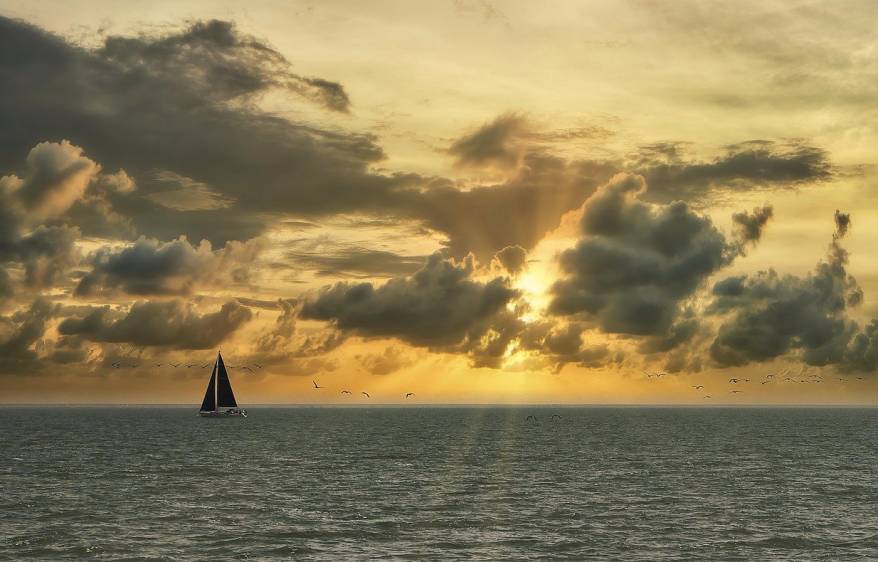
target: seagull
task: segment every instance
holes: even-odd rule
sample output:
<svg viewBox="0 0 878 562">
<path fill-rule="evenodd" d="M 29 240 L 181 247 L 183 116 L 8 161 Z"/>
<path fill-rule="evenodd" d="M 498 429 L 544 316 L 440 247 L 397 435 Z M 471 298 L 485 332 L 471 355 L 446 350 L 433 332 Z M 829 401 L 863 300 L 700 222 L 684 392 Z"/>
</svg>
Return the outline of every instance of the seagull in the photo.
<svg viewBox="0 0 878 562">
<path fill-rule="evenodd" d="M 343 390 L 342 389 L 341 394 L 348 394 L 348 395 L 352 394 L 351 391 L 347 390 Z"/>
<path fill-rule="evenodd" d="M 319 386 L 317 382 L 312 380 L 313 385 L 315 389 L 319 389 L 323 387 Z"/>
<path fill-rule="evenodd" d="M 705 387 L 702 385 L 692 385 L 692 389 L 693 388 L 697 390 L 702 389 Z"/>
<path fill-rule="evenodd" d="M 743 393 L 743 391 L 739 390 L 734 390 L 730 391 L 730 393 Z"/>
<path fill-rule="evenodd" d="M 730 378 L 728 382 L 731 383 L 736 384 L 741 381 L 739 380 L 741 379 L 734 378 Z"/>
<path fill-rule="evenodd" d="M 771 382 L 770 380 L 766 380 L 761 382 L 761 385 L 763 385 L 767 384 Z"/>
<path fill-rule="evenodd" d="M 706 399 L 710 399 L 713 397 L 710 395 L 705 395 L 704 398 Z"/>
<path fill-rule="evenodd" d="M 180 366 L 180 363 L 170 363 L 168 364 L 175 368 L 176 368 Z"/>
<path fill-rule="evenodd" d="M 414 396 L 415 394 L 411 392 L 407 393 L 406 392 L 405 398 L 408 399 L 410 397 Z"/>
<path fill-rule="evenodd" d="M 366 398 L 370 398 L 370 396 L 367 392 L 363 391 L 360 393 L 366 397 Z"/>
</svg>

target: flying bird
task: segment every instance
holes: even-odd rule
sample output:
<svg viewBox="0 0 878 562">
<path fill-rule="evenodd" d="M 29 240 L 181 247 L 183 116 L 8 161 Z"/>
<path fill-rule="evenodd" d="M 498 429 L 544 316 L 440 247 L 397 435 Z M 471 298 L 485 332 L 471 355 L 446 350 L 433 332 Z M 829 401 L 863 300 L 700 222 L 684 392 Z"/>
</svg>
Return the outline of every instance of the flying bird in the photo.
<svg viewBox="0 0 878 562">
<path fill-rule="evenodd" d="M 366 398 L 370 398 L 370 396 L 367 392 L 363 391 L 360 393 L 366 397 Z"/>
<path fill-rule="evenodd" d="M 743 391 L 739 390 L 734 390 L 730 391 L 730 393 L 743 393 Z"/>
<path fill-rule="evenodd" d="M 343 390 L 342 389 L 341 394 L 348 394 L 348 395 L 352 394 L 351 391 L 347 390 Z"/>
<path fill-rule="evenodd" d="M 734 378 L 730 378 L 728 381 L 729 383 L 736 384 L 741 381 L 739 380 L 741 379 Z"/>
<path fill-rule="evenodd" d="M 414 396 L 415 394 L 411 392 L 407 393 L 406 392 L 405 398 L 408 399 L 410 397 Z"/>
<path fill-rule="evenodd" d="M 317 382 L 313 380 L 312 381 L 313 385 L 315 389 L 319 389 L 324 387 L 319 386 Z"/>
<path fill-rule="evenodd" d="M 706 399 L 710 399 L 713 397 L 710 395 L 705 395 L 704 398 Z"/>
<path fill-rule="evenodd" d="M 692 385 L 692 389 L 693 388 L 697 390 L 702 389 L 705 387 L 702 385 Z"/>
</svg>

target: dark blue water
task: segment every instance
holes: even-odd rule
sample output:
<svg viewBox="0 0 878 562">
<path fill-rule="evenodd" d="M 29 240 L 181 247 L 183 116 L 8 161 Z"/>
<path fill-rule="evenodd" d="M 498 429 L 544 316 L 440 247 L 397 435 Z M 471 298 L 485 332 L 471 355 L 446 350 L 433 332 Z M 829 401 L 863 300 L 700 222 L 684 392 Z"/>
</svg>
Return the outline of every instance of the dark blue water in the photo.
<svg viewBox="0 0 878 562">
<path fill-rule="evenodd" d="M 344 559 L 519 559 L 557 557 L 606 560 L 707 559 L 878 559 L 878 409 L 408 408 L 251 408 L 249 419 L 203 420 L 190 408 L 24 408 L 0 407 L 0 559 Z"/>
</svg>

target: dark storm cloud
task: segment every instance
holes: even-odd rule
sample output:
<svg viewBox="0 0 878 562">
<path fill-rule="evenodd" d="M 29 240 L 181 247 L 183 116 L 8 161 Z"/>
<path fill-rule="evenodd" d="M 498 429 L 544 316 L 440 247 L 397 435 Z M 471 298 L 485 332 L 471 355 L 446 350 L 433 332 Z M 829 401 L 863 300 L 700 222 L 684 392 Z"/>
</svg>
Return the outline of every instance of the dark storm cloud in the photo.
<svg viewBox="0 0 878 562">
<path fill-rule="evenodd" d="M 850 216 L 836 211 L 836 229 L 825 260 L 820 262 L 814 272 L 806 276 L 780 276 L 772 270 L 748 276 L 730 277 L 715 284 L 709 312 L 732 315 L 721 325 L 710 350 L 712 358 L 721 366 L 738 365 L 770 360 L 794 352 L 799 352 L 803 361 L 811 365 L 835 364 L 844 369 L 873 370 L 876 366 L 874 349 L 875 321 L 862 331 L 848 315 L 848 310 L 862 302 L 863 293 L 856 281 L 846 270 L 849 254 L 839 243 L 850 226 Z"/>
<path fill-rule="evenodd" d="M 0 80 L 5 94 L 0 98 L 0 121 L 6 124 L 0 131 L 0 166 L 12 167 L 19 156 L 44 139 L 69 138 L 111 169 L 124 168 L 138 183 L 163 169 L 212 187 L 220 196 L 239 201 L 241 209 L 322 214 L 378 207 L 390 189 L 404 180 L 366 173 L 367 167 L 384 155 L 370 137 L 317 129 L 259 111 L 251 101 L 272 88 L 289 87 L 336 109 L 347 110 L 346 94 L 340 85 L 321 79 L 301 77 L 292 73 L 286 60 L 268 45 L 241 33 L 229 22 L 199 22 L 182 31 L 161 36 L 109 37 L 97 51 L 77 47 L 34 26 L 0 17 Z M 128 211 L 141 233 L 150 234 L 141 225 L 142 214 Z M 143 198 L 121 197 L 131 207 L 145 204 Z"/>
<path fill-rule="evenodd" d="M 472 334 L 482 330 L 494 320 L 517 295 L 504 278 L 499 278 L 483 283 L 470 278 L 475 268 L 471 260 L 460 263 L 442 259 L 441 255 L 433 254 L 422 268 L 410 277 L 395 278 L 378 287 L 368 283 L 353 284 L 341 283 L 325 288 L 314 298 L 304 303 L 300 318 L 330 321 L 340 330 L 367 337 L 394 337 L 416 346 L 443 347 L 459 345 Z"/>
<path fill-rule="evenodd" d="M 628 167 L 645 177 L 650 187 L 648 198 L 655 201 L 666 202 L 675 200 L 700 201 L 712 194 L 766 188 L 790 187 L 806 183 L 828 181 L 834 174 L 827 151 L 800 141 L 778 142 L 759 140 L 726 146 L 725 153 L 713 159 L 703 161 L 687 158 L 683 145 L 671 143 L 653 145 L 645 147 L 628 163 Z"/>
<path fill-rule="evenodd" d="M 197 246 L 192 246 L 184 237 L 164 244 L 152 239 L 141 238 L 133 244 L 118 250 L 101 250 L 91 256 L 92 270 L 81 279 L 76 289 L 76 294 L 82 296 L 93 296 L 102 292 L 118 289 L 133 295 L 183 295 L 191 293 L 196 284 L 224 283 L 244 283 L 248 278 L 249 270 L 262 248 L 262 242 L 257 239 L 245 243 L 230 242 L 222 249 L 213 251 L 209 242 L 204 241 Z"/>
<path fill-rule="evenodd" d="M 603 186 L 584 203 L 580 225 L 582 237 L 574 248 L 564 251 L 560 256 L 560 265 L 565 276 L 553 285 L 549 312 L 562 316 L 581 315 L 593 322 L 604 332 L 648 336 L 667 335 L 679 314 L 681 306 L 709 276 L 732 262 L 742 251 L 741 241 L 729 240 L 716 228 L 708 217 L 697 214 L 683 202 L 655 206 L 640 200 L 647 187 L 643 177 L 620 174 Z M 742 213 L 737 221 L 754 225 L 754 232 L 744 233 L 747 241 L 757 240 L 765 221 Z M 771 214 L 764 210 L 757 210 L 757 216 Z"/>
<path fill-rule="evenodd" d="M 11 125 L 0 130 L 0 166 L 13 167 L 17 156 L 46 138 L 69 138 L 109 169 L 123 169 L 138 185 L 137 193 L 114 192 L 106 196 L 116 214 L 130 221 L 136 233 L 165 240 L 184 234 L 191 240 L 207 239 L 216 245 L 257 236 L 264 228 L 264 214 L 290 214 L 315 217 L 347 212 L 414 220 L 448 236 L 451 254 L 460 257 L 473 250 L 484 260 L 509 244 L 531 248 L 564 212 L 577 207 L 593 187 L 608 177 L 605 164 L 569 163 L 546 156 L 532 155 L 524 158 L 519 173 L 506 183 L 462 191 L 444 179 L 430 180 L 409 174 L 379 175 L 367 170 L 384 155 L 371 137 L 315 128 L 262 112 L 248 101 L 275 86 L 277 68 L 287 64 L 275 51 L 224 22 L 200 23 L 180 32 L 158 37 L 110 37 L 100 50 L 84 50 L 30 25 L 0 18 L 0 54 L 0 72 L 5 94 L 0 100 L 0 120 Z M 167 195 L 167 187 L 156 181 L 156 169 L 188 180 L 198 193 Z M 87 234 L 110 233 L 105 214 L 76 210 Z M 338 90 L 312 80 L 326 92 Z"/>
<path fill-rule="evenodd" d="M 167 346 L 182 349 L 209 349 L 215 347 L 253 317 L 249 309 L 233 301 L 225 303 L 218 312 L 199 314 L 193 305 L 178 300 L 162 302 L 150 301 L 136 302 L 127 312 L 120 316 L 106 307 L 96 308 L 82 318 L 67 318 L 58 325 L 58 333 L 67 336 L 80 336 L 91 341 L 113 343 L 126 343 L 138 346 Z"/>
<path fill-rule="evenodd" d="M 174 82 L 178 76 L 184 76 L 202 93 L 218 100 L 227 100 L 254 94 L 272 87 L 286 87 L 337 111 L 348 111 L 350 102 L 341 84 L 322 79 L 302 77 L 290 71 L 289 64 L 283 56 L 265 43 L 240 33 L 228 22 L 212 20 L 194 23 L 185 31 L 161 37 L 109 37 L 98 53 L 103 60 L 115 63 L 126 69 L 140 69 L 152 73 L 164 82 Z"/>
</svg>

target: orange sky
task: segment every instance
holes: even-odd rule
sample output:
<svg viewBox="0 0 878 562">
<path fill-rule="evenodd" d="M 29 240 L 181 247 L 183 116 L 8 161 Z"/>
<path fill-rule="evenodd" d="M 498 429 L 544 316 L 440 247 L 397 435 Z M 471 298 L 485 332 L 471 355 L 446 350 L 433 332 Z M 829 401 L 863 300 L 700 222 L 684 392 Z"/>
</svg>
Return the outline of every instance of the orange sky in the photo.
<svg viewBox="0 0 878 562">
<path fill-rule="evenodd" d="M 0 341 L 0 403 L 197 403 L 217 349 L 223 350 L 240 403 L 873 404 L 878 359 L 878 328 L 872 329 L 878 285 L 872 229 L 878 217 L 873 190 L 875 40 L 868 3 L 763 2 L 731 6 L 718 2 L 584 2 L 550 6 L 459 0 L 415 6 L 402 2 L 353 3 L 155 2 L 136 13 L 112 1 L 27 2 L 0 0 L 0 49 L 18 54 L 0 65 L 8 94 L 0 103 L 0 120 L 16 124 L 0 135 Z"/>
</svg>

